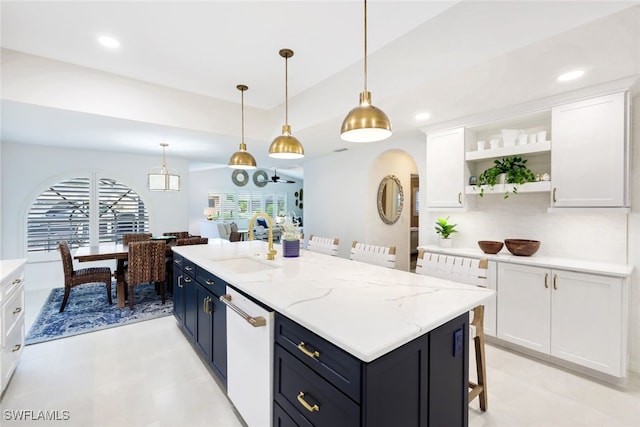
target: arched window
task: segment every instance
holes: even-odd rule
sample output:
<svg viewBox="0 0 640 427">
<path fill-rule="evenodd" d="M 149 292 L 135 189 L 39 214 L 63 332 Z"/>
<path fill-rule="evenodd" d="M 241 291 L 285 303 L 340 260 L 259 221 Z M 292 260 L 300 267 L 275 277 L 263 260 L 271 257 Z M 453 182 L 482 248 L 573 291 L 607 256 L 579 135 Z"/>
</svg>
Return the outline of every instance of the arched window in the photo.
<svg viewBox="0 0 640 427">
<path fill-rule="evenodd" d="M 42 192 L 36 199 L 29 210 L 27 220 L 27 252 L 40 252 L 57 251 L 58 241 L 66 240 L 72 249 L 98 242 L 120 242 L 123 234 L 134 232 L 149 232 L 149 216 L 141 197 L 129 187 L 112 179 L 79 177 L 59 182 Z M 92 240 L 92 235 L 98 236 Z"/>
</svg>

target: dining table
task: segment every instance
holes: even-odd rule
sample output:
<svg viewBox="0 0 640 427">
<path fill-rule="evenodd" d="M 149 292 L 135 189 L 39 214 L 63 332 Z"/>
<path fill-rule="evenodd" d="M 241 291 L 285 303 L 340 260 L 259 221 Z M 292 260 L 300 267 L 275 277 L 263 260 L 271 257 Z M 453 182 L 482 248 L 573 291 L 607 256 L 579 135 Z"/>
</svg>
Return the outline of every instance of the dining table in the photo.
<svg viewBox="0 0 640 427">
<path fill-rule="evenodd" d="M 79 247 L 74 253 L 73 257 L 80 262 L 88 262 L 112 260 L 116 260 L 116 269 L 115 273 L 117 294 L 118 307 L 125 308 L 125 263 L 128 259 L 128 246 L 121 243 L 108 242 L 92 246 L 87 246 Z M 156 240 L 164 240 L 168 243 L 166 251 L 168 256 L 172 254 L 171 246 L 174 244 L 175 240 L 165 239 L 153 239 Z"/>
</svg>

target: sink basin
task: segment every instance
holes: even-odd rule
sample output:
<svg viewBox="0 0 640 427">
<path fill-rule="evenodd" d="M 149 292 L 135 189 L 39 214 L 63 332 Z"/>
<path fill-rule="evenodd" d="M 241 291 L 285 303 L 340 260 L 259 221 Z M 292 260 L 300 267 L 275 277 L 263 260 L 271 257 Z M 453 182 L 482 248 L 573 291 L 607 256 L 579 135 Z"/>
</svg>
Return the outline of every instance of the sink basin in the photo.
<svg viewBox="0 0 640 427">
<path fill-rule="evenodd" d="M 252 273 L 271 270 L 281 267 L 271 261 L 263 260 L 257 258 L 241 257 L 239 258 L 217 259 L 212 260 L 215 265 L 227 269 L 236 273 Z"/>
</svg>

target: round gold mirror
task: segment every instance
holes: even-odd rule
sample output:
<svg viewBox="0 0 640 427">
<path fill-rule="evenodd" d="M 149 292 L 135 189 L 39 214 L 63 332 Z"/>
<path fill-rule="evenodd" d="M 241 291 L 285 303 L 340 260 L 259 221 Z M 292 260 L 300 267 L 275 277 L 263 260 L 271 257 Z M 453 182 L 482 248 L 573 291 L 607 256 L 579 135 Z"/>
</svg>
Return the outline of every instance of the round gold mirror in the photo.
<svg viewBox="0 0 640 427">
<path fill-rule="evenodd" d="M 393 175 L 389 175 L 381 180 L 378 190 L 377 201 L 379 215 L 383 222 L 390 225 L 396 223 L 400 217 L 402 211 L 404 199 L 402 186 L 399 179 Z"/>
</svg>

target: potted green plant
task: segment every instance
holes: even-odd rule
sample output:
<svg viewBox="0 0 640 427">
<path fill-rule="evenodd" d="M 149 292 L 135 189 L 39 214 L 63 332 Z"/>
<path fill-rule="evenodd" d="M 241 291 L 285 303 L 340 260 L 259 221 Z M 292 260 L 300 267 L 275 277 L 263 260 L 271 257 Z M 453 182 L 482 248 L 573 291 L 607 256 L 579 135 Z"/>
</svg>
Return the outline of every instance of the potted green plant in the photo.
<svg viewBox="0 0 640 427">
<path fill-rule="evenodd" d="M 282 225 L 283 231 L 281 239 L 282 239 L 283 255 L 285 257 L 299 257 L 299 248 L 300 248 L 298 223 L 294 221 L 285 221 Z"/>
<path fill-rule="evenodd" d="M 448 221 L 449 217 L 445 218 L 438 218 L 435 224 L 436 233 L 440 235 L 440 246 L 445 247 L 451 247 L 452 240 L 450 237 L 450 235 L 456 232 L 455 228 L 458 224 L 450 224 Z"/>
<path fill-rule="evenodd" d="M 509 184 L 514 184 L 512 190 L 516 195 L 518 186 L 528 182 L 535 181 L 535 174 L 526 166 L 527 160 L 517 156 L 513 156 L 494 160 L 494 165 L 484 171 L 478 176 L 477 183 L 480 187 L 480 197 L 484 197 L 485 185 L 492 189 L 496 184 L 500 183 L 501 175 L 504 175 L 504 183 Z M 509 190 L 507 189 L 504 194 L 505 199 L 509 197 Z"/>
</svg>

